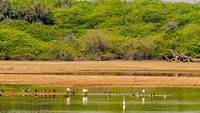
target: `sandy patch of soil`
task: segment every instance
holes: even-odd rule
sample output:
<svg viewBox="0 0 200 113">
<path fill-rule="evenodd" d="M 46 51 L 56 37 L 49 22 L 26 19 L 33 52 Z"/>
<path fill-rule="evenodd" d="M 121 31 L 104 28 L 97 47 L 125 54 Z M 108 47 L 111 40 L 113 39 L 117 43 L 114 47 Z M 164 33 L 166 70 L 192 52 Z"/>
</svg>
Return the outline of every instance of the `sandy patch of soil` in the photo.
<svg viewBox="0 0 200 113">
<path fill-rule="evenodd" d="M 69 72 L 88 71 L 168 71 L 175 72 L 180 71 L 178 72 L 188 71 L 193 72 L 191 71 L 200 72 L 200 63 L 181 63 L 183 62 L 178 63 L 174 62 L 158 61 L 86 61 L 80 62 L 82 61 L 72 62 L 50 62 L 26 61 L 0 61 L 0 73 L 58 73 Z"/>
<path fill-rule="evenodd" d="M 0 84 L 32 84 L 54 86 L 69 86 L 92 87 L 138 87 L 142 86 L 147 87 L 158 87 L 189 86 L 193 86 L 197 87 L 200 86 L 200 77 L 177 77 L 155 76 L 129 76 L 123 75 L 123 76 L 91 75 L 92 76 L 86 75 L 53 75 L 55 74 L 47 75 L 42 73 L 63 73 L 67 72 L 94 71 L 101 72 L 99 71 L 114 72 L 118 71 L 125 72 L 134 71 L 147 72 L 151 71 L 160 72 L 168 72 L 172 73 L 181 72 L 187 72 L 200 73 L 200 63 L 182 63 L 159 61 L 87 61 L 79 62 L 81 61 L 75 62 L 49 62 L 27 61 L 0 61 Z M 41 74 L 35 74 L 39 72 Z"/>
<path fill-rule="evenodd" d="M 194 87 L 199 87 L 200 85 L 200 77 L 161 77 L 132 76 L 79 76 L 69 75 L 65 76 L 53 75 L 19 75 L 9 74 L 3 75 L 5 74 L 0 74 L 0 83 L 3 84 L 33 84 L 38 85 L 57 86 L 62 86 L 81 87 L 179 87 L 183 86 Z"/>
</svg>

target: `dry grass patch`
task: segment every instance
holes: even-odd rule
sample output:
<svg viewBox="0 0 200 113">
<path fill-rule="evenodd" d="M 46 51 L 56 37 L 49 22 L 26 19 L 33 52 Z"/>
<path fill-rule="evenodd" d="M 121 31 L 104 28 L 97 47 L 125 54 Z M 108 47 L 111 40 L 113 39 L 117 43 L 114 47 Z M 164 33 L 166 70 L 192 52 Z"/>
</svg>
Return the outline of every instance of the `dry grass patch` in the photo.
<svg viewBox="0 0 200 113">
<path fill-rule="evenodd" d="M 173 62 L 171 63 L 163 61 L 85 61 L 79 62 L 81 61 L 73 62 L 49 62 L 27 61 L 1 61 L 0 64 L 0 73 L 54 73 L 72 72 L 83 71 L 174 71 L 172 72 L 177 71 L 181 72 L 185 71 L 196 72 L 200 72 L 200 63 L 177 63 Z"/>
</svg>

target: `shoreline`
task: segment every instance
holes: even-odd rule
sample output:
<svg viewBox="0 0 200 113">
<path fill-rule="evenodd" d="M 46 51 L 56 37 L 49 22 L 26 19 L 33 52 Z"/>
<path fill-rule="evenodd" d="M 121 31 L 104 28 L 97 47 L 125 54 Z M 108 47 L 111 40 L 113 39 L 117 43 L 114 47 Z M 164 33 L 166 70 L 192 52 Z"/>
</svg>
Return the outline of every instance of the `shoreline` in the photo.
<svg viewBox="0 0 200 113">
<path fill-rule="evenodd" d="M 45 85 L 49 86 L 86 87 L 200 87 L 200 63 L 180 63 L 160 61 L 92 61 L 70 62 L 51 62 L 23 61 L 24 62 L 18 61 L 0 61 L 0 84 L 22 84 Z M 165 73 L 196 73 L 196 77 L 186 76 L 144 76 L 146 72 Z M 139 76 L 135 76 L 129 75 L 129 72 L 138 72 L 145 73 Z M 121 72 L 126 74 L 120 75 L 108 75 L 113 72 Z M 79 75 L 80 72 L 86 72 L 86 75 Z M 87 72 L 95 72 L 92 74 L 87 76 Z M 108 72 L 103 75 L 101 75 L 101 72 Z M 70 73 L 71 72 L 74 74 L 70 75 Z M 97 72 L 97 74 L 94 73 Z"/>
<path fill-rule="evenodd" d="M 168 71 L 173 71 L 178 72 L 176 71 L 195 72 L 200 72 L 200 63 L 182 62 L 178 63 L 174 62 L 160 61 L 123 61 L 119 60 L 121 61 L 72 61 L 64 62 L 66 61 L 17 61 L 0 61 L 0 73 L 49 73 L 54 72 L 52 73 L 61 72 L 68 72 L 87 71 L 154 71 L 158 72 L 159 71 L 163 72 Z"/>
<path fill-rule="evenodd" d="M 36 85 L 51 86 L 56 87 L 54 86 L 63 87 L 200 87 L 200 77 L 172 77 L 152 76 L 89 76 L 69 75 L 65 76 L 61 75 L 42 75 L 38 76 L 32 75 L 8 75 L 0 74 L 0 84 L 29 84 Z"/>
</svg>

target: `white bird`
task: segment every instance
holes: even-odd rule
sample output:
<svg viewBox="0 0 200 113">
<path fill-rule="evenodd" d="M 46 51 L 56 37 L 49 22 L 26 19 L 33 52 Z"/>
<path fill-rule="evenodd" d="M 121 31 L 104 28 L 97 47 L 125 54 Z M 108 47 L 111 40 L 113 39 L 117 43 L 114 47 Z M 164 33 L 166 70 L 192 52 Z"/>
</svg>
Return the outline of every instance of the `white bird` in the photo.
<svg viewBox="0 0 200 113">
<path fill-rule="evenodd" d="M 88 89 L 82 89 L 83 94 L 84 93 L 87 93 L 88 91 Z"/>
<path fill-rule="evenodd" d="M 69 88 L 67 88 L 67 92 L 71 92 L 71 89 Z"/>
<path fill-rule="evenodd" d="M 147 92 L 143 89 L 142 92 L 143 93 Z"/>
</svg>

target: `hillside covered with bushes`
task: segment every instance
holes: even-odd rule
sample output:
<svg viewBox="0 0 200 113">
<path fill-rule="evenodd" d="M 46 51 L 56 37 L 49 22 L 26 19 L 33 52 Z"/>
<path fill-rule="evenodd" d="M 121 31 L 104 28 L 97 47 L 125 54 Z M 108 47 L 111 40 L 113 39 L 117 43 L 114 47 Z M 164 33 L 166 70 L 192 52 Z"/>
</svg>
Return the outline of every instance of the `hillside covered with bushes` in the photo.
<svg viewBox="0 0 200 113">
<path fill-rule="evenodd" d="M 84 1 L 62 0 L 0 0 L 0 59 L 3 60 L 103 60 L 126 59 L 132 60 L 155 59 L 162 59 L 163 55 L 167 54 L 170 49 L 180 52 L 192 57 L 199 58 L 200 56 L 200 4 L 178 3 L 168 3 L 157 0 L 135 0 L 131 2 L 116 0 L 102 0 Z"/>
</svg>

